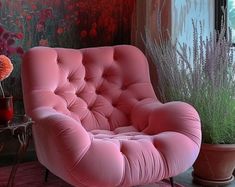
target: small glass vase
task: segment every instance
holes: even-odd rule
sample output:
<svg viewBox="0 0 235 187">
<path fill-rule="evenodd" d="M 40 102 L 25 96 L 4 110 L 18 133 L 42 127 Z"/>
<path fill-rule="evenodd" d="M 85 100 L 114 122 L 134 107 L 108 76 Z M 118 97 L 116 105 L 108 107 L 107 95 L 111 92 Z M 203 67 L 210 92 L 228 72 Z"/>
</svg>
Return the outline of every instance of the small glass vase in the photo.
<svg viewBox="0 0 235 187">
<path fill-rule="evenodd" d="M 13 117 L 13 97 L 11 96 L 8 96 L 4 97 L 0 97 L 0 126 L 7 126 L 9 124 Z"/>
</svg>

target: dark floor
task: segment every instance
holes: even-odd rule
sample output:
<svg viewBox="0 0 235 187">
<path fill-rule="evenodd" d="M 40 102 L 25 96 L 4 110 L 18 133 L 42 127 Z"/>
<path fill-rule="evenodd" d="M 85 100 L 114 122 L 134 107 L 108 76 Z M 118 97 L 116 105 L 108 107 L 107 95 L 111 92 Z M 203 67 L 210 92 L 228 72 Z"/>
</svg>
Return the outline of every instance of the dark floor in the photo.
<svg viewBox="0 0 235 187">
<path fill-rule="evenodd" d="M 190 168 L 190 169 L 178 176 L 173 179 L 180 184 L 184 185 L 186 187 L 204 187 L 201 185 L 197 185 L 193 183 L 192 172 L 192 168 Z M 9 156 L 0 156 L 0 166 L 12 165 L 13 161 L 14 161 L 14 157 L 7 155 Z M 28 152 L 25 156 L 23 161 L 21 162 L 26 162 L 36 160 L 36 155 L 34 151 L 30 152 Z M 226 186 L 227 187 L 235 187 L 235 181 L 232 182 L 232 183 Z M 154 187 L 154 183 L 152 186 L 150 185 L 147 186 L 149 187 Z M 140 186 L 143 187 L 145 186 Z"/>
</svg>

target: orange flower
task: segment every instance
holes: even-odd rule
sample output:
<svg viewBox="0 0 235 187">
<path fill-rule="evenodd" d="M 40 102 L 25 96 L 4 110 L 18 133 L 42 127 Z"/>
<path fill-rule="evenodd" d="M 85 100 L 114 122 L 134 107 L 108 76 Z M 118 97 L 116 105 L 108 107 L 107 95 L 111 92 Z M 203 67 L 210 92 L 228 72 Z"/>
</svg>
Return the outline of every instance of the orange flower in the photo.
<svg viewBox="0 0 235 187">
<path fill-rule="evenodd" d="M 12 64 L 10 59 L 6 56 L 4 55 L 0 55 L 0 81 L 2 81 L 10 75 L 13 69 L 13 64 Z"/>
</svg>

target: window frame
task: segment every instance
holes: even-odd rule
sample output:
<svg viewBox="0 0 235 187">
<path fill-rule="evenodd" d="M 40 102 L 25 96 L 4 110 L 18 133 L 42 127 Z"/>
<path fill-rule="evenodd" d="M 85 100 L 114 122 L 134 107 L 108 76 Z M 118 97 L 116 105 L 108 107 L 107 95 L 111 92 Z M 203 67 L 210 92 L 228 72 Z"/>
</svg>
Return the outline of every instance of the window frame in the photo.
<svg viewBox="0 0 235 187">
<path fill-rule="evenodd" d="M 221 27 L 222 17 L 225 16 L 224 21 L 225 19 L 225 25 L 227 29 L 227 12 L 225 12 L 225 15 L 223 12 L 221 8 L 222 7 L 224 7 L 226 10 L 227 6 L 227 0 L 215 0 L 215 15 L 214 13 L 215 17 L 214 15 L 215 21 L 215 30 L 219 32 L 221 31 Z M 232 46 L 235 47 L 235 43 L 232 43 Z"/>
</svg>

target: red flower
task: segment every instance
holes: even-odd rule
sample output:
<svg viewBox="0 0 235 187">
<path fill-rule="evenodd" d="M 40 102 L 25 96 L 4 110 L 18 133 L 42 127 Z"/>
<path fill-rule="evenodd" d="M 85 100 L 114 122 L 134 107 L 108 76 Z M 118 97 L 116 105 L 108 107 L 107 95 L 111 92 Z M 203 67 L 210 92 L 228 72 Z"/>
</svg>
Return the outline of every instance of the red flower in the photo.
<svg viewBox="0 0 235 187">
<path fill-rule="evenodd" d="M 60 27 L 57 29 L 57 33 L 60 35 L 64 33 L 64 28 Z"/>
<path fill-rule="evenodd" d="M 44 13 L 47 18 L 52 18 L 53 17 L 52 10 L 51 8 L 48 8 L 44 10 Z"/>
<path fill-rule="evenodd" d="M 25 51 L 21 48 L 23 47 L 17 47 L 16 51 L 17 53 L 22 55 L 24 52 Z"/>
<path fill-rule="evenodd" d="M 16 36 L 17 39 L 23 39 L 24 35 L 23 37 L 23 33 L 19 32 L 21 33 L 17 33 Z"/>
<path fill-rule="evenodd" d="M 96 28 L 95 30 L 94 28 L 90 30 L 89 35 L 91 38 L 95 38 L 97 35 L 97 33 Z"/>
<path fill-rule="evenodd" d="M 0 36 L 4 31 L 4 30 L 0 25 Z"/>
<path fill-rule="evenodd" d="M 36 10 L 37 8 L 38 7 L 34 4 L 31 6 L 32 10 Z"/>
<path fill-rule="evenodd" d="M 44 23 L 40 22 L 38 23 L 37 23 L 36 27 L 36 31 L 39 32 L 45 31 L 44 30 Z"/>
<path fill-rule="evenodd" d="M 85 30 L 81 31 L 80 36 L 81 38 L 85 38 L 87 36 L 87 32 L 88 31 Z"/>
<path fill-rule="evenodd" d="M 26 17 L 26 20 L 29 21 L 32 19 L 32 16 L 28 14 Z"/>
<path fill-rule="evenodd" d="M 16 44 L 16 39 L 21 39 L 23 38 L 23 34 L 21 33 L 15 33 L 6 31 L 3 27 L 0 26 L 0 55 L 3 55 L 10 56 L 16 53 L 17 53 L 17 46 L 15 46 Z"/>
</svg>

